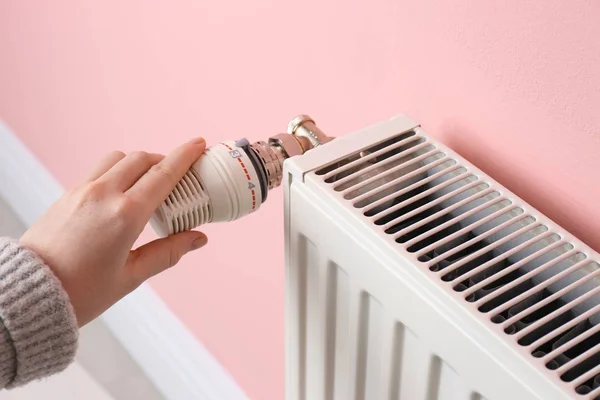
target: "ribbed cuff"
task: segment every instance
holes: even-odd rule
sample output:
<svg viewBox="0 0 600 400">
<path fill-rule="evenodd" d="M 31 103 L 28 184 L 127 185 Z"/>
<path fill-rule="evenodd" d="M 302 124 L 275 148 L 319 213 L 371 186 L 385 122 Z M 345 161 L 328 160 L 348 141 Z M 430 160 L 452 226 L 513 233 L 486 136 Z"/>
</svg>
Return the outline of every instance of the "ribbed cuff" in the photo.
<svg viewBox="0 0 600 400">
<path fill-rule="evenodd" d="M 78 337 L 78 326 L 74 311 L 68 297 L 61 284 L 48 266 L 31 251 L 24 248 L 16 241 L 0 237 L 0 387 L 10 388 L 22 385 L 33 380 L 45 377 L 64 370 L 73 360 L 77 349 Z"/>
</svg>

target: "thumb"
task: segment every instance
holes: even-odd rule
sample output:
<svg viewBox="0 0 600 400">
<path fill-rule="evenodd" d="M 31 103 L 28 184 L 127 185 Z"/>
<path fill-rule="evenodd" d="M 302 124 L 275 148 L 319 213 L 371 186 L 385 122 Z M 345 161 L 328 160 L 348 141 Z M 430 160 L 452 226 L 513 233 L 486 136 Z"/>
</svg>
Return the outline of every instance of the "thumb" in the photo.
<svg viewBox="0 0 600 400">
<path fill-rule="evenodd" d="M 129 268 L 134 277 L 142 282 L 151 277 L 162 272 L 178 263 L 183 256 L 190 251 L 198 249 L 207 244 L 208 238 L 204 233 L 192 231 L 180 233 L 152 241 L 132 251 L 128 260 Z"/>
</svg>

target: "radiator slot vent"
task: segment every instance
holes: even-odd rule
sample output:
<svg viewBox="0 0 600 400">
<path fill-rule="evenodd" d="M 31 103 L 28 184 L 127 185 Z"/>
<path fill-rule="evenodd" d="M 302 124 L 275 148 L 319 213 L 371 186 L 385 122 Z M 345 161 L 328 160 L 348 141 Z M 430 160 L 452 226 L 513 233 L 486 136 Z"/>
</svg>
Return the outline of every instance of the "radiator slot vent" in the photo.
<svg viewBox="0 0 600 400">
<path fill-rule="evenodd" d="M 397 143 L 416 135 L 415 131 L 409 131 L 377 144 L 376 144 L 353 156 L 344 158 L 333 163 L 315 172 L 318 176 L 327 175 L 331 172 L 342 168 L 354 161 L 359 160 L 369 154 L 377 153 L 378 151 L 385 150 Z"/>
<path fill-rule="evenodd" d="M 443 147 L 433 143 L 419 129 L 402 134 L 331 164 L 316 172 L 324 182 L 361 212 L 368 224 L 390 236 L 402 250 L 414 255 L 429 273 L 448 284 L 454 293 L 475 306 L 479 312 L 486 315 L 499 332 L 524 347 L 565 382 L 569 382 L 577 394 L 591 394 L 593 399 L 600 400 L 600 265 L 526 211 L 511 201 L 503 189 L 487 182 L 457 157 L 451 157 Z"/>
<path fill-rule="evenodd" d="M 445 157 L 440 160 L 424 166 L 416 170 L 412 171 L 415 183 L 410 184 L 406 179 L 398 179 L 405 176 L 401 176 L 384 184 L 373 194 L 368 190 L 357 189 L 348 193 L 345 198 L 349 200 L 355 199 L 355 208 L 363 208 L 370 206 L 365 213 L 366 216 L 373 216 L 385 210 L 395 204 L 414 197 L 427 190 L 432 189 L 452 179 L 454 179 L 466 173 L 466 169 L 461 167 L 455 167 L 457 161 L 451 160 L 447 160 Z"/>
</svg>

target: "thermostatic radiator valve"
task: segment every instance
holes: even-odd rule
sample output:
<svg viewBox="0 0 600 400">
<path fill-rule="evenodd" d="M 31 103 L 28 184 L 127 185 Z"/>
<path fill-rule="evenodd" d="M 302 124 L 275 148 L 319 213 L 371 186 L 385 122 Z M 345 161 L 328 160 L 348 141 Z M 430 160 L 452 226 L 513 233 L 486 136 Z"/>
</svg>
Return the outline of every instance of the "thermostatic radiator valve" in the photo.
<svg viewBox="0 0 600 400">
<path fill-rule="evenodd" d="M 333 140 L 321 131 L 310 117 L 302 115 L 293 119 L 289 124 L 287 133 L 275 135 L 269 138 L 268 142 L 260 141 L 250 144 L 246 139 L 235 141 L 225 141 L 209 148 L 194 164 L 152 217 L 151 224 L 157 234 L 164 237 L 172 234 L 190 230 L 206 223 L 232 221 L 254 212 L 266 201 L 269 191 L 281 184 L 283 176 L 283 163 L 286 158 L 304 154 L 306 151 Z"/>
</svg>

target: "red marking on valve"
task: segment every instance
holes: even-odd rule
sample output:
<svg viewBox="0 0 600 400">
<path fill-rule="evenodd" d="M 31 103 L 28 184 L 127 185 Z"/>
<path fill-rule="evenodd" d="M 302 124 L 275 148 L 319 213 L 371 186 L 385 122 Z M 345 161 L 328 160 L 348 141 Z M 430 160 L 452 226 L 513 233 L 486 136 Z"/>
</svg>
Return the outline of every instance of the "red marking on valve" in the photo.
<svg viewBox="0 0 600 400">
<path fill-rule="evenodd" d="M 251 177 L 248 172 L 241 158 L 242 157 L 237 158 L 237 159 L 243 169 L 245 174 L 248 181 L 251 181 Z M 251 191 L 253 203 L 252 204 L 252 210 L 254 211 L 256 207 L 256 201 L 255 192 L 253 188 Z M 230 146 L 225 143 L 220 143 L 224 146 L 229 150 L 232 151 L 234 150 Z"/>
</svg>

